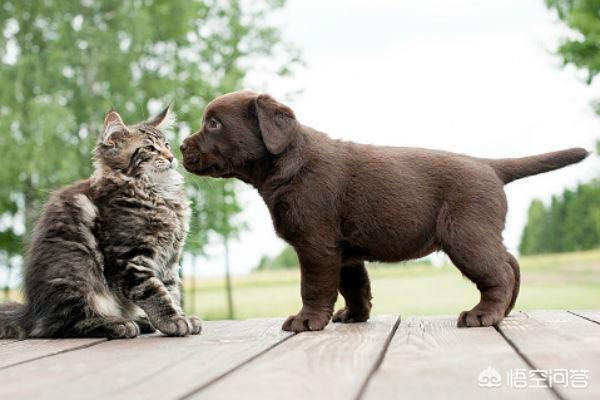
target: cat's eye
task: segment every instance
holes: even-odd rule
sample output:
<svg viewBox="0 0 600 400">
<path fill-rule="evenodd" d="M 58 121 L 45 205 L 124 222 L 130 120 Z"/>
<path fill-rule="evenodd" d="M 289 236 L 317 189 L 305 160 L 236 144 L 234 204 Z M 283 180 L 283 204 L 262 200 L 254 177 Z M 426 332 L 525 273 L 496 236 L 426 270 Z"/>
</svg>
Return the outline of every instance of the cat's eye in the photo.
<svg viewBox="0 0 600 400">
<path fill-rule="evenodd" d="M 166 148 L 170 150 L 171 148 L 171 147 L 170 143 L 166 142 L 165 145 Z"/>
<path fill-rule="evenodd" d="M 211 118 L 208 122 L 207 126 L 208 126 L 209 129 L 217 129 L 221 126 L 220 122 L 215 119 L 216 118 Z"/>
<path fill-rule="evenodd" d="M 145 149 L 149 151 L 156 152 L 160 151 L 155 147 L 157 146 L 152 145 L 148 145 L 144 147 L 146 148 Z"/>
</svg>

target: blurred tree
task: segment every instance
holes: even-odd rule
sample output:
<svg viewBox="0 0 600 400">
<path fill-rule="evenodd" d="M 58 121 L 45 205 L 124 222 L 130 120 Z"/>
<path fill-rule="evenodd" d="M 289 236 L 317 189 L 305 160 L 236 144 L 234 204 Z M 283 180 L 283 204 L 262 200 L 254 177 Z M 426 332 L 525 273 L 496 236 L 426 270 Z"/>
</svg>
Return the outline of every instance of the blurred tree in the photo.
<svg viewBox="0 0 600 400">
<path fill-rule="evenodd" d="M 591 83 L 596 75 L 600 72 L 600 1 L 596 0 L 545 0 L 548 7 L 556 11 L 560 19 L 578 34 L 562 40 L 558 48 L 558 54 L 562 57 L 565 64 L 572 64 L 579 68 L 586 70 L 587 74 L 587 83 Z"/>
<path fill-rule="evenodd" d="M 527 224 L 524 229 L 519 249 L 520 253 L 524 255 L 571 251 L 586 250 L 600 246 L 600 181 L 595 181 L 578 185 L 575 191 L 565 190 L 561 196 L 553 196 L 550 207 L 546 208 L 540 200 L 534 200 L 530 205 Z"/>
<path fill-rule="evenodd" d="M 542 253 L 546 252 L 548 245 L 548 227 L 547 212 L 542 201 L 535 199 L 530 205 L 528 213 L 528 222 L 524 229 L 521 242 L 519 248 L 519 252 L 524 255 L 531 254 Z"/>
<path fill-rule="evenodd" d="M 299 265 L 299 261 L 296 253 L 292 247 L 286 245 L 282 251 L 277 255 L 275 257 L 271 258 L 265 255 L 261 259 L 259 263 L 256 268 L 258 270 L 272 269 L 276 269 L 297 268 Z"/>
<path fill-rule="evenodd" d="M 561 57 L 565 65 L 571 64 L 586 72 L 586 83 L 591 84 L 600 71 L 600 0 L 545 0 L 547 6 L 551 9 L 555 10 L 560 20 L 564 22 L 575 34 L 562 39 L 557 50 L 558 55 Z M 600 100 L 595 100 L 593 104 L 596 113 L 600 115 Z"/>
<path fill-rule="evenodd" d="M 250 3 L 239 0 L 156 0 L 123 2 L 118 0 L 3 0 L 0 4 L 0 146 L 5 156 L 0 158 L 0 250 L 6 256 L 21 252 L 19 246 L 26 232 L 30 232 L 38 210 L 50 191 L 63 184 L 91 175 L 90 154 L 105 113 L 113 107 L 121 113 L 125 121 L 134 122 L 147 118 L 149 113 L 168 101 L 175 100 L 179 121 L 176 140 L 188 134 L 199 124 L 203 108 L 210 99 L 222 93 L 240 88 L 255 59 L 277 53 L 277 58 L 272 61 L 273 73 L 287 74 L 298 58 L 280 39 L 279 33 L 266 18 L 284 4 L 285 0 L 260 0 Z M 222 221 L 239 210 L 231 182 L 193 178 L 187 187 L 195 207 L 188 251 L 199 253 L 208 240 L 210 230 L 227 239 L 235 229 Z M 228 204 L 217 218 L 210 214 L 221 204 Z"/>
<path fill-rule="evenodd" d="M 534 200 L 530 206 L 527 225 L 524 229 L 520 246 L 520 253 L 527 254 L 584 250 L 600 246 L 600 182 L 596 180 L 586 184 L 580 184 L 575 191 L 566 190 L 559 196 L 554 196 L 548 209 L 538 200 Z M 571 64 L 587 72 L 586 83 L 590 84 L 600 71 L 600 0 L 545 0 L 547 6 L 556 11 L 559 18 L 577 34 L 562 39 L 557 51 L 565 65 Z M 596 113 L 600 115 L 600 102 L 596 101 L 594 105 Z M 600 152 L 600 142 L 596 144 Z"/>
<path fill-rule="evenodd" d="M 0 230 L 0 265 L 4 265 L 6 270 L 6 277 L 3 292 L 4 301 L 10 299 L 12 275 L 14 268 L 14 260 L 20 253 L 21 247 L 20 236 L 10 227 Z"/>
<path fill-rule="evenodd" d="M 230 272 L 229 241 L 237 235 L 240 229 L 245 228 L 244 224 L 236 221 L 235 216 L 242 210 L 238 202 L 237 203 L 234 181 L 228 180 L 222 182 L 211 180 L 208 187 L 212 190 L 203 190 L 193 182 L 189 185 L 190 199 L 194 210 L 203 210 L 192 219 L 190 233 L 187 240 L 186 247 L 191 248 L 200 248 L 209 241 L 208 233 L 212 231 L 218 234 L 223 240 L 226 287 L 228 310 L 228 318 L 232 320 L 235 316 Z M 191 295 L 192 301 L 196 301 L 196 295 Z M 195 285 L 195 278 L 192 283 Z M 192 307 L 195 309 L 195 302 Z"/>
<path fill-rule="evenodd" d="M 563 252 L 568 246 L 564 243 L 565 235 L 564 237 L 565 212 L 570 195 L 570 191 L 566 189 L 561 196 L 553 196 L 550 205 L 547 217 L 548 223 L 545 228 L 548 231 L 544 232 L 548 242 L 545 252 L 553 251 L 556 252 Z"/>
</svg>

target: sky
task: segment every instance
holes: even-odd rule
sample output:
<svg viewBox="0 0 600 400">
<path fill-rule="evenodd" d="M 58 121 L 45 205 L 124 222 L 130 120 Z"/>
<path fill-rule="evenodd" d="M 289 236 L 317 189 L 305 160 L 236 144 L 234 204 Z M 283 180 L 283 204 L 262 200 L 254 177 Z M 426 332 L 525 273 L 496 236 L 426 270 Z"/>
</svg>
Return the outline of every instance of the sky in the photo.
<svg viewBox="0 0 600 400">
<path fill-rule="evenodd" d="M 341 139 L 383 145 L 423 147 L 492 158 L 524 156 L 578 146 L 593 150 L 596 139 L 600 139 L 600 119 L 594 115 L 590 103 L 600 92 L 598 85 L 585 86 L 582 72 L 570 67 L 562 68 L 561 61 L 553 52 L 562 37 L 571 34 L 545 6 L 543 0 L 505 0 L 492 2 L 477 0 L 363 0 L 292 0 L 273 19 L 282 29 L 284 39 L 300 50 L 305 64 L 292 78 L 276 79 L 250 75 L 246 82 L 247 88 L 270 93 L 288 104 L 302 123 Z M 514 182 L 506 187 L 509 209 L 504 237 L 506 246 L 516 253 L 530 202 L 536 197 L 548 202 L 551 196 L 594 177 L 600 170 L 598 158 L 594 156 L 578 165 Z M 240 200 L 245 209 L 240 217 L 249 227 L 230 247 L 232 272 L 236 274 L 249 272 L 264 254 L 276 255 L 285 243 L 275 235 L 267 208 L 253 188 L 240 183 Z M 200 273 L 206 275 L 222 273 L 223 257 L 222 246 L 216 244 L 208 248 L 208 257 L 201 262 Z"/>
</svg>

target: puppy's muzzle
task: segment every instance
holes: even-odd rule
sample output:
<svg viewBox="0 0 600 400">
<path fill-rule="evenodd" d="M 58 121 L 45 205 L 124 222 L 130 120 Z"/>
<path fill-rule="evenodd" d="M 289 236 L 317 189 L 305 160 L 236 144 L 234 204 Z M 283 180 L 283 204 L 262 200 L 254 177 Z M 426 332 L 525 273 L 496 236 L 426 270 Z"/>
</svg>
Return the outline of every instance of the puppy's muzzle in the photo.
<svg viewBox="0 0 600 400">
<path fill-rule="evenodd" d="M 192 135 L 184 140 L 180 146 L 181 151 L 183 156 L 183 163 L 185 168 L 189 170 L 193 170 L 199 167 L 201 160 L 201 155 L 199 150 L 194 140 L 195 139 Z"/>
</svg>

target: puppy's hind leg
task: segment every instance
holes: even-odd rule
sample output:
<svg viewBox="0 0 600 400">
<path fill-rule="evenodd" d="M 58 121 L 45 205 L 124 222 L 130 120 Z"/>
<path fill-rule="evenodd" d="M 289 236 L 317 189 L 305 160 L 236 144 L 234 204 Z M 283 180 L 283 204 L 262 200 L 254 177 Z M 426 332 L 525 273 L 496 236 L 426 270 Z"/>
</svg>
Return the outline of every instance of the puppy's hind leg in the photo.
<svg viewBox="0 0 600 400">
<path fill-rule="evenodd" d="M 345 299 L 346 306 L 335 313 L 332 319 L 333 322 L 351 323 L 352 322 L 364 322 L 368 320 L 370 316 L 372 295 L 371 294 L 370 282 L 364 262 L 347 263 L 343 263 L 340 273 L 339 291 Z"/>
<path fill-rule="evenodd" d="M 512 263 L 514 259 L 503 246 L 500 235 L 492 230 L 488 232 L 477 232 L 469 231 L 470 224 L 462 224 L 454 234 L 447 238 L 448 242 L 444 243 L 443 248 L 453 262 L 465 276 L 475 283 L 480 293 L 480 302 L 472 309 L 461 313 L 458 319 L 457 326 L 462 327 L 497 326 L 515 302 L 518 293 L 515 274 Z"/>
<path fill-rule="evenodd" d="M 515 279 L 511 301 L 505 313 L 507 317 L 514 307 L 519 293 L 520 287 L 520 268 L 517 260 L 512 254 L 508 253 L 509 258 L 508 261 L 509 264 L 512 268 Z"/>
</svg>

